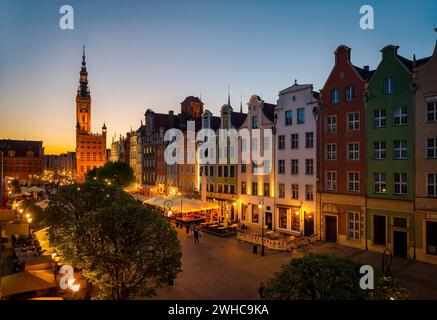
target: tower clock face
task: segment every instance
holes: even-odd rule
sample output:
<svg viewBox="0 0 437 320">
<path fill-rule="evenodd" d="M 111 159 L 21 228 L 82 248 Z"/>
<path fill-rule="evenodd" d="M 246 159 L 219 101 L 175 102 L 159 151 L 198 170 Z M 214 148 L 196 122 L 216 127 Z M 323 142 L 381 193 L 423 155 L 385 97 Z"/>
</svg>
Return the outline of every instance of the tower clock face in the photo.
<svg viewBox="0 0 437 320">
<path fill-rule="evenodd" d="M 81 103 L 83 104 L 80 104 L 80 111 L 83 112 L 87 112 L 87 105 L 85 103 Z"/>
</svg>

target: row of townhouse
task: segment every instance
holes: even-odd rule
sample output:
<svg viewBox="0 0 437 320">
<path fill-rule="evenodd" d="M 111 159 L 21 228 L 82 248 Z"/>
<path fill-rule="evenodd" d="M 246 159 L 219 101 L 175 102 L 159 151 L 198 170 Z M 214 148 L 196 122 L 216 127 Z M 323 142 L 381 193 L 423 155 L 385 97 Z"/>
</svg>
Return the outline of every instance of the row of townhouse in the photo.
<svg viewBox="0 0 437 320">
<path fill-rule="evenodd" d="M 311 84 L 295 84 L 279 92 L 277 104 L 269 104 L 254 94 L 247 104 L 247 113 L 235 112 L 229 102 L 221 107 L 219 118 L 204 108 L 203 103 L 197 97 L 187 97 L 181 104 L 181 112 L 177 115 L 156 113 L 149 109 L 145 115 L 145 124 L 140 129 L 142 146 L 136 149 L 142 152 L 140 183 L 155 190 L 213 201 L 220 205 L 219 217 L 224 220 L 243 222 L 253 230 L 264 228 L 294 235 L 316 235 L 321 239 L 352 247 L 381 252 L 388 248 L 396 255 L 437 264 L 437 45 L 432 56 L 424 59 L 406 59 L 398 54 L 398 47 L 390 45 L 382 49 L 382 59 L 375 71 L 366 66 L 358 67 L 351 63 L 351 49 L 341 44 L 336 51 L 334 65 L 322 89 L 317 93 Z M 188 151 L 185 143 L 184 164 L 169 165 L 165 162 L 164 153 L 168 142 L 164 141 L 165 130 L 176 127 L 182 131 L 187 143 L 187 122 L 194 120 L 196 133 L 200 129 L 210 129 L 217 134 L 214 142 L 217 152 L 209 156 L 215 159 L 214 163 L 199 164 L 197 156 L 194 163 L 189 163 L 187 153 L 198 152 L 209 137 L 195 144 L 196 150 Z M 226 149 L 220 144 L 219 129 L 247 130 L 248 136 L 240 135 L 236 141 L 228 140 Z M 260 165 L 253 157 L 253 151 L 262 155 L 271 154 L 271 158 Z M 271 128 L 271 137 L 266 133 Z M 248 152 L 249 158 L 242 158 Z"/>
<path fill-rule="evenodd" d="M 437 264 L 437 44 L 432 57 L 409 60 L 399 55 L 397 46 L 389 45 L 382 49 L 382 59 L 376 70 L 354 66 L 351 61 L 351 49 L 340 45 L 335 52 L 335 64 L 320 93 L 314 92 L 311 85 L 296 84 L 279 92 L 279 98 L 276 107 L 253 95 L 248 104 L 248 115 L 241 128 L 273 129 L 273 146 L 262 136 L 251 140 L 251 149 L 274 150 L 270 174 L 254 175 L 257 166 L 251 159 L 247 165 L 239 160 L 237 205 L 239 220 L 254 227 L 280 231 L 289 234 L 318 235 L 322 240 L 335 242 L 347 246 L 381 252 L 388 248 L 396 255 Z M 240 137 L 239 156 L 246 150 L 248 144 Z"/>
</svg>

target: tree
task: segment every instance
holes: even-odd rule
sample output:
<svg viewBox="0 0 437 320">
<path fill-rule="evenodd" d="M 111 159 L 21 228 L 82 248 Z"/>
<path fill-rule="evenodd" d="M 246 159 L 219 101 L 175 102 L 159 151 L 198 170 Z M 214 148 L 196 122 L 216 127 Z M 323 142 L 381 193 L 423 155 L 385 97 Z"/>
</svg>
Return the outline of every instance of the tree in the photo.
<svg viewBox="0 0 437 320">
<path fill-rule="evenodd" d="M 310 254 L 300 258 L 293 259 L 288 263 L 282 266 L 282 271 L 275 274 L 275 277 L 269 281 L 264 291 L 264 299 L 293 300 L 300 300 L 304 299 L 319 300 L 328 300 L 337 299 L 342 300 L 383 299 L 387 299 L 387 295 L 382 295 L 382 283 L 386 283 L 386 289 L 389 288 L 394 292 L 406 292 L 406 289 L 397 281 L 381 281 L 380 275 L 375 281 L 375 290 L 364 290 L 360 288 L 359 283 L 361 275 L 359 271 L 362 264 L 351 259 L 322 254 L 318 255 Z M 407 297 L 400 295 L 396 295 L 396 298 Z"/>
<path fill-rule="evenodd" d="M 87 181 L 94 181 L 96 180 L 106 182 L 108 181 L 121 187 L 125 187 L 134 182 L 135 178 L 134 173 L 132 169 L 127 163 L 118 161 L 116 162 L 108 162 L 103 166 L 99 168 L 95 168 L 87 173 L 86 177 Z"/>
<path fill-rule="evenodd" d="M 88 182 L 81 185 L 70 185 L 61 188 L 51 200 L 45 215 L 46 223 L 50 225 L 49 232 L 50 241 L 60 255 L 67 260 L 71 260 L 74 266 L 82 271 L 83 275 L 91 282 L 100 288 L 99 298 L 128 299 L 138 296 L 149 296 L 155 294 L 155 289 L 163 284 L 172 281 L 180 270 L 181 251 L 176 232 L 170 224 L 157 212 L 138 205 L 134 199 L 120 188 L 113 185 L 109 186 L 98 182 Z"/>
<path fill-rule="evenodd" d="M 59 254 L 66 259 L 73 259 L 76 251 L 76 240 L 74 237 L 79 222 L 88 215 L 89 215 L 99 208 L 109 207 L 118 203 L 128 204 L 131 203 L 136 203 L 133 198 L 118 187 L 113 185 L 108 185 L 98 182 L 89 182 L 82 184 L 78 184 L 66 185 L 60 188 L 57 193 L 51 196 L 49 204 L 45 211 L 44 217 L 46 225 L 51 226 L 48 231 L 51 243 L 55 246 Z"/>
<path fill-rule="evenodd" d="M 140 296 L 147 297 L 154 294 L 156 288 L 173 280 L 181 269 L 181 251 L 176 231 L 157 211 L 145 208 L 135 204 L 119 205 L 99 209 L 80 222 L 75 236 L 78 242 L 77 253 L 74 262 L 82 269 L 84 276 L 100 288 L 99 298 L 121 300 L 129 299 Z"/>
<path fill-rule="evenodd" d="M 21 189 L 19 181 L 16 179 L 15 179 L 10 182 L 10 189 L 11 189 L 10 191 L 14 194 L 19 194 L 21 193 Z"/>
</svg>

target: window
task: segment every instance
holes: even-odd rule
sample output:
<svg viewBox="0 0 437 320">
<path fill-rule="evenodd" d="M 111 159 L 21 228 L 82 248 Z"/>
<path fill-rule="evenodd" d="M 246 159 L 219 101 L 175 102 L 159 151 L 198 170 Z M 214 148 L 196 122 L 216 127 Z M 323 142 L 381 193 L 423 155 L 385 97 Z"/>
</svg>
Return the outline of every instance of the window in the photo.
<svg viewBox="0 0 437 320">
<path fill-rule="evenodd" d="M 252 223 L 258 223 L 259 221 L 259 209 L 258 205 L 254 204 L 252 204 Z"/>
<path fill-rule="evenodd" d="M 333 104 L 337 104 L 339 103 L 339 99 L 340 95 L 339 89 L 334 89 L 332 90 L 331 91 L 331 103 Z"/>
<path fill-rule="evenodd" d="M 353 130 L 359 130 L 359 113 L 357 112 L 355 113 L 349 113 L 347 116 L 348 122 L 347 124 L 348 130 L 352 131 Z"/>
<path fill-rule="evenodd" d="M 222 171 L 222 166 L 218 166 L 218 177 L 222 177 L 222 173 L 223 169 Z M 208 170 L 205 170 L 205 171 L 206 174 L 204 175 L 208 176 Z"/>
<path fill-rule="evenodd" d="M 285 185 L 281 183 L 279 185 L 278 183 L 279 194 L 279 198 L 285 198 Z"/>
<path fill-rule="evenodd" d="M 352 86 L 346 86 L 345 91 L 345 100 L 347 101 L 351 101 L 355 99 L 355 88 Z"/>
<path fill-rule="evenodd" d="M 287 227 L 287 209 L 285 208 L 279 208 L 279 228 L 286 229 Z"/>
<path fill-rule="evenodd" d="M 270 160 L 264 160 L 263 163 L 263 173 L 266 175 L 270 173 L 271 171 L 271 169 Z"/>
<path fill-rule="evenodd" d="M 336 123 L 336 116 L 328 116 L 327 119 L 327 131 L 328 133 L 332 133 L 336 132 L 337 128 Z"/>
<path fill-rule="evenodd" d="M 254 129 L 258 128 L 258 117 L 256 116 L 252 116 L 252 128 Z"/>
<path fill-rule="evenodd" d="M 407 192 L 407 174 L 405 173 L 395 173 L 394 176 L 394 180 L 395 184 L 394 185 L 395 193 L 398 194 L 406 194 Z"/>
<path fill-rule="evenodd" d="M 314 169 L 314 163 L 313 159 L 306 159 L 305 162 L 305 174 L 308 175 L 313 175 Z"/>
<path fill-rule="evenodd" d="M 306 132 L 305 135 L 305 147 L 308 148 L 313 148 L 314 144 L 314 136 L 313 132 Z"/>
<path fill-rule="evenodd" d="M 395 107 L 393 110 L 393 125 L 403 125 L 407 124 L 407 108 L 405 107 Z"/>
<path fill-rule="evenodd" d="M 401 159 L 407 159 L 407 141 L 405 140 L 394 140 L 394 159 L 398 160 Z"/>
<path fill-rule="evenodd" d="M 241 141 L 241 148 L 242 152 L 245 152 L 246 150 L 246 141 L 247 140 L 243 139 Z"/>
<path fill-rule="evenodd" d="M 271 137 L 264 137 L 263 144 L 264 142 L 264 150 L 271 150 L 270 141 L 271 141 Z M 285 140 L 285 138 L 283 139 Z M 285 141 L 284 142 L 285 145 Z"/>
<path fill-rule="evenodd" d="M 374 159 L 377 160 L 381 160 L 386 159 L 386 145 L 385 141 L 377 141 L 379 142 L 374 142 Z"/>
<path fill-rule="evenodd" d="M 353 240 L 359 240 L 360 228 L 360 214 L 357 212 L 348 212 L 348 239 Z"/>
<path fill-rule="evenodd" d="M 437 173 L 428 173 L 427 176 L 427 193 L 428 197 L 437 197 Z"/>
<path fill-rule="evenodd" d="M 290 215 L 291 221 L 291 230 L 295 231 L 300 232 L 300 213 L 298 209 Z"/>
<path fill-rule="evenodd" d="M 252 195 L 258 195 L 258 183 L 256 182 L 252 182 Z"/>
<path fill-rule="evenodd" d="M 226 195 L 228 192 L 228 185 L 226 184 L 224 184 L 224 190 L 223 190 Z"/>
<path fill-rule="evenodd" d="M 426 243 L 427 251 L 426 249 L 427 254 L 436 255 L 437 255 L 437 222 L 431 221 L 426 221 Z"/>
<path fill-rule="evenodd" d="M 299 185 L 297 184 L 291 184 L 291 198 L 297 200 L 299 199 Z"/>
<path fill-rule="evenodd" d="M 326 174 L 326 189 L 329 191 L 336 191 L 336 171 L 327 171 Z"/>
<path fill-rule="evenodd" d="M 359 192 L 360 189 L 359 184 L 360 179 L 359 178 L 360 175 L 359 172 L 348 172 L 348 191 L 351 192 Z"/>
<path fill-rule="evenodd" d="M 229 193 L 231 194 L 235 194 L 235 189 L 234 185 L 229 185 Z"/>
<path fill-rule="evenodd" d="M 299 147 L 299 137 L 298 139 L 299 135 L 297 134 L 291 134 L 291 149 L 298 149 Z"/>
<path fill-rule="evenodd" d="M 291 125 L 292 123 L 292 112 L 290 109 L 289 111 L 285 111 L 285 125 Z"/>
<path fill-rule="evenodd" d="M 285 149 L 285 136 L 283 135 L 279 135 L 278 138 L 278 149 L 281 150 Z"/>
<path fill-rule="evenodd" d="M 437 101 L 432 101 L 434 102 L 428 102 L 427 105 L 427 122 L 436 122 L 437 120 Z"/>
<path fill-rule="evenodd" d="M 291 159 L 291 174 L 293 175 L 297 175 L 298 173 L 298 159 Z"/>
<path fill-rule="evenodd" d="M 327 144 L 326 147 L 327 156 L 326 159 L 329 160 L 336 160 L 336 144 Z"/>
<path fill-rule="evenodd" d="M 235 167 L 234 166 L 230 166 L 230 176 L 231 178 L 235 177 Z"/>
<path fill-rule="evenodd" d="M 305 185 L 305 199 L 308 201 L 313 201 L 314 197 L 313 199 L 313 185 Z"/>
<path fill-rule="evenodd" d="M 241 164 L 241 173 L 246 173 L 246 164 Z"/>
<path fill-rule="evenodd" d="M 384 81 L 384 94 L 389 94 L 394 92 L 394 78 L 385 78 Z"/>
<path fill-rule="evenodd" d="M 246 182 L 244 181 L 242 182 L 241 183 L 241 193 L 245 195 L 247 193 L 246 186 Z"/>
<path fill-rule="evenodd" d="M 257 138 L 253 137 L 252 138 L 252 151 L 257 151 Z"/>
<path fill-rule="evenodd" d="M 278 173 L 280 174 L 284 174 L 285 172 L 285 160 L 278 160 Z"/>
<path fill-rule="evenodd" d="M 386 191 L 386 174 L 384 173 L 374 173 L 374 192 L 377 193 L 385 193 Z"/>
<path fill-rule="evenodd" d="M 348 159 L 351 160 L 359 160 L 360 155 L 359 148 L 359 143 L 348 143 Z"/>
<path fill-rule="evenodd" d="M 297 124 L 304 124 L 305 122 L 305 110 L 304 108 L 300 108 L 298 109 L 297 110 Z"/>
<path fill-rule="evenodd" d="M 437 138 L 428 138 L 427 141 L 427 158 L 429 159 L 433 159 L 437 158 Z"/>
<path fill-rule="evenodd" d="M 269 197 L 270 195 L 270 184 L 268 183 L 264 183 L 263 196 Z"/>
<path fill-rule="evenodd" d="M 386 113 L 385 109 L 378 109 L 374 111 L 374 126 L 375 128 L 379 128 L 386 127 Z"/>
</svg>

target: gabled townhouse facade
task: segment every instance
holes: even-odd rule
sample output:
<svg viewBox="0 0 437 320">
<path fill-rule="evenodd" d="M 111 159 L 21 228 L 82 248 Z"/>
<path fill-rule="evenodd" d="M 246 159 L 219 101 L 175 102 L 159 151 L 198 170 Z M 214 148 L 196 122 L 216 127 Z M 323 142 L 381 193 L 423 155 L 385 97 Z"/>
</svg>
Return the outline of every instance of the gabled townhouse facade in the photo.
<svg viewBox="0 0 437 320">
<path fill-rule="evenodd" d="M 274 195 L 275 199 L 275 222 L 276 230 L 289 234 L 310 236 L 319 233 L 319 222 L 316 216 L 317 154 L 316 138 L 317 132 L 318 93 L 314 92 L 312 84 L 300 84 L 295 84 L 279 92 L 279 97 L 275 111 L 275 123 L 276 133 L 275 154 L 276 164 L 275 177 L 276 191 Z"/>
<path fill-rule="evenodd" d="M 422 261 L 437 264 L 437 41 L 433 53 L 429 60 L 424 65 L 414 68 L 415 94 L 415 155 L 416 159 L 415 168 L 415 217 L 416 239 L 416 258 Z M 415 64 L 417 67 L 417 60 Z"/>
<path fill-rule="evenodd" d="M 318 175 L 317 208 L 321 223 L 320 230 L 322 239 L 326 241 L 363 249 L 366 248 L 366 121 L 364 97 L 367 83 L 372 73 L 367 66 L 360 68 L 351 63 L 351 49 L 341 44 L 335 51 L 335 64 L 320 93 L 321 104 L 318 120 L 318 151 Z"/>
<path fill-rule="evenodd" d="M 415 210 L 414 206 L 415 190 L 415 114 L 414 102 L 415 98 L 413 72 L 414 62 L 398 55 L 398 46 L 388 45 L 382 49 L 382 60 L 369 82 L 366 105 L 367 115 L 366 127 L 367 133 L 367 219 L 368 231 L 367 235 L 368 249 L 382 253 L 388 247 L 395 256 L 415 258 L 417 236 L 415 228 Z M 422 59 L 419 64 L 426 61 Z"/>
<path fill-rule="evenodd" d="M 261 231 L 263 227 L 268 230 L 273 230 L 276 228 L 274 216 L 275 210 L 275 161 L 274 154 L 276 138 L 274 132 L 274 112 L 276 105 L 267 103 L 258 96 L 253 94 L 248 103 L 248 113 L 246 118 L 240 127 L 240 131 L 247 128 L 249 134 L 246 138 L 240 136 L 238 146 L 238 183 L 238 193 L 239 221 L 243 223 L 252 229 Z M 253 156 L 254 152 L 258 153 L 262 156 L 267 153 L 271 155 L 270 160 L 262 163 L 257 163 Z M 247 160 L 243 159 L 242 155 L 248 152 L 249 156 Z M 272 133 L 269 137 L 266 133 L 266 129 L 271 130 Z M 259 135 L 256 134 L 259 128 Z"/>
</svg>

